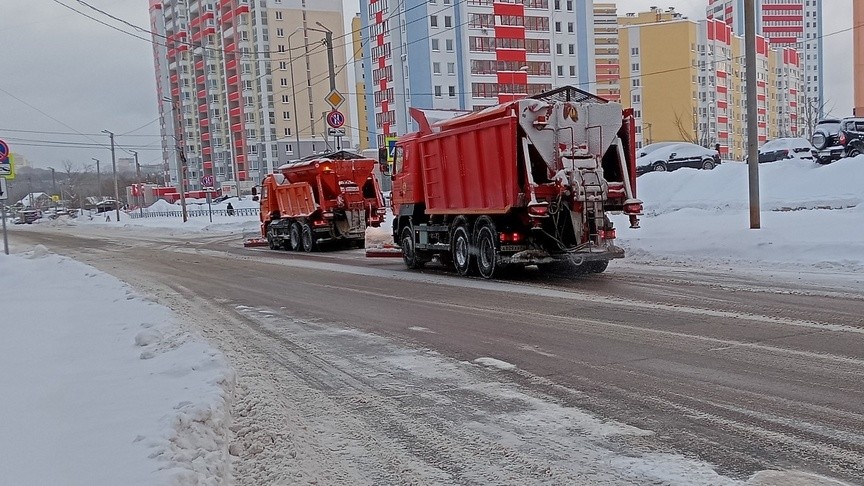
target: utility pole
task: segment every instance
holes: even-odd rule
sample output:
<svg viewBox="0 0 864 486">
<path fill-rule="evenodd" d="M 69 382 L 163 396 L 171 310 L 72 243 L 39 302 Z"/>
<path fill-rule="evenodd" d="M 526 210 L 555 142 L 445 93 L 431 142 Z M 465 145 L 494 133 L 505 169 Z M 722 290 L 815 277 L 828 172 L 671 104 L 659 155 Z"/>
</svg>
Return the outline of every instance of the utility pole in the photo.
<svg viewBox="0 0 864 486">
<path fill-rule="evenodd" d="M 333 32 L 318 21 L 316 21 L 316 25 L 320 26 L 324 30 L 325 36 L 325 43 L 327 48 L 330 88 L 331 92 L 336 90 L 336 84 L 335 69 L 332 40 Z"/>
<path fill-rule="evenodd" d="M 112 167 L 114 183 L 115 203 L 115 214 L 118 223 L 119 221 L 119 190 L 116 167 L 115 149 L 114 138 L 114 133 L 107 130 L 101 131 L 109 135 L 111 145 Z"/>
<path fill-rule="evenodd" d="M 864 0 L 853 0 L 853 45 L 854 67 L 854 100 L 853 115 L 857 117 L 864 117 Z"/>
<path fill-rule="evenodd" d="M 756 13 L 754 0 L 744 0 L 745 13 L 746 95 L 747 140 L 749 195 L 750 229 L 761 229 L 761 223 L 759 185 L 758 148 L 758 118 L 757 85 L 756 50 Z"/>
<path fill-rule="evenodd" d="M 175 134 L 176 144 L 176 150 L 178 155 L 179 161 L 178 167 L 180 190 L 179 189 L 182 214 L 182 218 L 184 223 L 188 221 L 188 216 L 185 199 L 185 190 L 186 188 L 185 181 L 186 159 L 183 147 L 183 132 L 179 109 L 175 101 L 166 97 L 162 99 L 171 103 L 173 111 L 177 119 L 177 125 L 175 131 L 179 136 Z"/>
<path fill-rule="evenodd" d="M 99 160 L 95 158 L 90 158 L 96 162 L 97 182 L 97 187 L 99 198 L 99 202 L 101 202 L 102 198 L 101 176 L 100 173 L 100 162 Z"/>
<path fill-rule="evenodd" d="M 138 159 L 138 152 L 134 151 L 130 151 L 134 155 L 135 161 L 137 182 L 138 186 L 138 195 L 137 200 L 139 208 L 139 216 L 143 217 L 143 185 L 141 177 L 140 165 Z"/>
<path fill-rule="evenodd" d="M 52 200 L 54 203 L 55 212 L 55 216 L 56 218 L 57 204 L 56 200 L 54 200 L 54 196 L 57 194 L 56 187 L 56 183 L 55 170 L 52 166 L 52 168 L 50 168 L 52 176 Z"/>
</svg>

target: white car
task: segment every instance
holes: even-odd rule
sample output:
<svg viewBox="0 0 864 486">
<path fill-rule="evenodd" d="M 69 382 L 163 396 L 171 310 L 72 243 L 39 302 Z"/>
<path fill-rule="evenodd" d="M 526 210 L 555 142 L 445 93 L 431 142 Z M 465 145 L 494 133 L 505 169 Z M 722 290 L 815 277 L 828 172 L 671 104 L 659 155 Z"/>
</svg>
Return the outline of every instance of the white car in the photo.
<svg viewBox="0 0 864 486">
<path fill-rule="evenodd" d="M 814 161 L 817 151 L 808 140 L 801 138 L 778 138 L 767 142 L 759 148 L 759 163 L 763 163 L 789 159 L 794 159 L 810 161 Z"/>
<path fill-rule="evenodd" d="M 637 151 L 637 176 L 649 172 L 657 172 L 670 171 L 685 167 L 710 170 L 721 163 L 718 151 L 687 142 L 661 142 L 649 145 Z"/>
</svg>

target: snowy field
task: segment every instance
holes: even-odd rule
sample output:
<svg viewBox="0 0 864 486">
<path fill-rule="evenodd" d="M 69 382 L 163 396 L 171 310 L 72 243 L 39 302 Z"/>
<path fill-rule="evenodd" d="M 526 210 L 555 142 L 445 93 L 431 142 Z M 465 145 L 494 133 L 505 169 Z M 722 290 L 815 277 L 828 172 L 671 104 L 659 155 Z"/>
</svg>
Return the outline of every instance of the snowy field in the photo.
<svg viewBox="0 0 864 486">
<path fill-rule="evenodd" d="M 0 483 L 12 485 L 97 485 L 214 484 L 229 478 L 227 432 L 230 421 L 229 408 L 235 376 L 221 353 L 183 331 L 167 308 L 154 304 L 113 277 L 71 259 L 47 253 L 40 245 L 30 252 L 0 258 L 5 290 L 0 296 L 0 333 Z"/>
<path fill-rule="evenodd" d="M 167 309 L 154 304 L 111 276 L 37 247 L 16 255 L 0 257 L 6 291 L 0 297 L 3 320 L 0 344 L 0 417 L 0 484 L 208 484 L 230 479 L 227 442 L 228 406 L 234 385 L 234 375 L 222 355 L 186 332 Z M 615 216 L 619 242 L 628 252 L 627 262 L 649 265 L 684 266 L 696 271 L 783 272 L 793 282 L 803 271 L 824 278 L 864 279 L 864 156 L 824 166 L 790 160 L 760 166 L 762 230 L 749 230 L 746 165 L 728 162 L 709 172 L 686 169 L 664 173 L 650 173 L 638 179 L 639 196 L 646 204 L 641 230 L 630 230 L 623 216 Z M 46 226 L 65 226 L 77 232 L 111 232 L 140 233 L 143 238 L 178 238 L 203 232 L 240 238 L 258 235 L 258 216 L 201 216 L 187 221 L 169 217 L 133 219 L 124 214 L 119 221 L 105 221 L 105 215 L 37 222 Z M 370 243 L 387 241 L 390 228 L 370 230 Z M 250 198 L 230 201 L 235 208 L 256 207 Z M 161 202 L 150 211 L 179 210 L 179 206 Z M 227 201 L 213 207 L 224 210 Z"/>
</svg>

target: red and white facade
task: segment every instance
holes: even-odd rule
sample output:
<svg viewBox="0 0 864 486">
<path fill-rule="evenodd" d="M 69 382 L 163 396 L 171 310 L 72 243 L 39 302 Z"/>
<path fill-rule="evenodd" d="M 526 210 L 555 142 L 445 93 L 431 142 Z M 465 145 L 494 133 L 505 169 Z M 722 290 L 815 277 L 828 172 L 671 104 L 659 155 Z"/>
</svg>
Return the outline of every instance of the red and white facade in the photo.
<svg viewBox="0 0 864 486">
<path fill-rule="evenodd" d="M 200 190 L 205 176 L 212 176 L 217 187 L 245 188 L 273 168 L 276 160 L 275 132 L 271 118 L 272 94 L 267 58 L 266 17 L 260 3 L 247 0 L 150 0 L 151 19 L 154 35 L 154 59 L 163 138 L 163 159 L 168 167 L 171 180 L 176 184 L 180 178 L 180 161 L 174 149 L 179 139 L 187 160 L 184 177 L 186 190 Z"/>
<path fill-rule="evenodd" d="M 809 104 L 811 111 L 815 109 L 821 117 L 824 101 L 822 21 L 822 0 L 756 0 L 757 33 L 768 39 L 772 47 L 796 49 L 800 54 L 800 60 L 804 73 L 804 85 L 805 104 Z M 707 18 L 720 20 L 731 26 L 734 33 L 744 36 L 744 0 L 709 0 L 706 12 Z"/>
<path fill-rule="evenodd" d="M 575 85 L 589 91 L 595 81 L 593 22 L 593 2 L 586 0 L 527 0 L 520 2 L 485 0 L 370 0 L 361 11 L 363 34 L 368 127 L 370 131 L 370 142 L 382 146 L 392 137 L 412 131 L 412 124 L 407 112 L 409 107 L 446 111 L 472 111 L 565 85 Z"/>
</svg>

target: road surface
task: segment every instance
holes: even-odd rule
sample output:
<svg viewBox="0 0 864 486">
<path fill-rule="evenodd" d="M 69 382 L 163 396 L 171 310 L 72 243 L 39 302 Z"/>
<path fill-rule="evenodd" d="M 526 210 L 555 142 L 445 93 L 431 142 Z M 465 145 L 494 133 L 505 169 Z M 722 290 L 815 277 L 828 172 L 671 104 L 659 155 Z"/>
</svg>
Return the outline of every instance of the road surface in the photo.
<svg viewBox="0 0 864 486">
<path fill-rule="evenodd" d="M 864 293 L 853 283 L 833 286 L 726 272 L 612 262 L 606 274 L 573 279 L 550 279 L 530 270 L 502 281 L 467 279 L 436 267 L 408 272 L 398 259 L 364 259 L 362 251 L 304 254 L 241 248 L 238 236 L 176 236 L 142 240 L 142 234 L 55 228 L 16 229 L 10 236 L 16 250 L 38 243 L 112 273 L 176 311 L 191 326 L 224 352 L 238 373 L 232 447 L 236 484 L 809 484 L 864 483 Z"/>
</svg>

